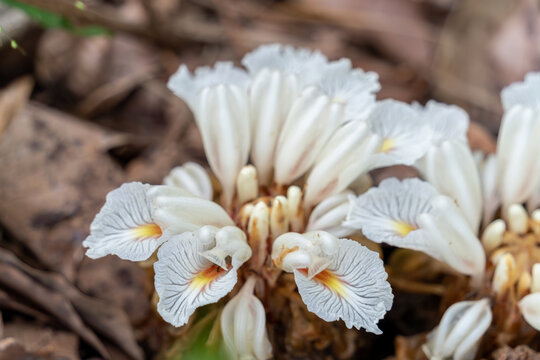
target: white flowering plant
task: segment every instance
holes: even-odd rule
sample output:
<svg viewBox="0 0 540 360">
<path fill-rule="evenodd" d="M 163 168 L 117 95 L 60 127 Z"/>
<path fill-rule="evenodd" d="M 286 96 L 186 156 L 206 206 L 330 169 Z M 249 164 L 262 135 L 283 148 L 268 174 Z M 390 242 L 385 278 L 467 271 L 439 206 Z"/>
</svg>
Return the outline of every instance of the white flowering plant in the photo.
<svg viewBox="0 0 540 360">
<path fill-rule="evenodd" d="M 393 294 L 380 253 L 363 245 L 366 239 L 423 252 L 470 277 L 470 287 L 480 295 L 451 306 L 424 346 L 425 354 L 433 359 L 472 357 L 484 333 L 492 324 L 491 293 L 503 294 L 518 283 L 519 308 L 528 323 L 539 329 L 537 292 L 540 288 L 540 272 L 535 253 L 522 262 L 523 251 L 515 237 L 534 236 L 528 242 L 538 241 L 540 215 L 533 211 L 529 218 L 520 204 L 528 200 L 531 211 L 538 205 L 540 197 L 540 164 L 537 156 L 540 145 L 540 98 L 533 97 L 531 89 L 540 83 L 535 74 L 502 92 L 506 111 L 501 130 L 498 153 L 485 158 L 472 152 L 467 143 L 468 115 L 458 107 L 430 101 L 425 107 L 391 100 L 376 101 L 375 94 L 380 88 L 377 74 L 354 68 L 348 59 L 330 61 L 319 52 L 279 45 L 263 45 L 242 58 L 243 69 L 225 61 L 190 72 L 183 64 L 170 79 L 167 87 L 190 107 L 200 131 L 209 168 L 190 162 L 173 169 L 160 186 L 130 182 L 111 192 L 91 225 L 91 233 L 83 244 L 92 259 L 112 254 L 129 261 L 152 261 L 158 314 L 174 327 L 190 326 L 198 308 L 218 302 L 219 312 L 214 323 L 227 355 L 233 359 L 267 359 L 276 355 L 276 347 L 299 316 L 325 330 L 337 325 L 334 340 L 350 328 L 381 334 L 378 323 L 392 307 Z M 370 170 L 399 164 L 417 167 L 423 179 L 387 179 L 371 189 Z M 508 232 L 502 220 L 490 222 L 497 211 L 509 224 Z M 489 281 L 491 265 L 496 264 L 494 279 Z M 520 278 L 530 273 L 528 283 Z M 310 339 L 297 339 L 297 345 Z"/>
</svg>

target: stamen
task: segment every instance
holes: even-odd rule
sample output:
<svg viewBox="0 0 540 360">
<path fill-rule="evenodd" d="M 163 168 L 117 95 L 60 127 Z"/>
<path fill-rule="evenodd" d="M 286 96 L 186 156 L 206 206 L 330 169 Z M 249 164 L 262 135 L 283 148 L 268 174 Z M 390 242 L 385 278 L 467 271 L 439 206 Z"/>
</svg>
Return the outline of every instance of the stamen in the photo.
<svg viewBox="0 0 540 360">
<path fill-rule="evenodd" d="M 269 218 L 270 216 L 269 209 L 265 202 L 259 201 L 255 206 L 249 220 L 247 229 L 248 241 L 253 251 L 253 256 L 251 262 L 252 266 L 256 269 L 261 268 L 265 261 L 267 253 L 266 249 L 267 245 L 267 241 L 269 234 Z"/>
<path fill-rule="evenodd" d="M 490 252 L 501 245 L 503 241 L 503 235 L 506 230 L 506 226 L 505 222 L 501 219 L 497 219 L 489 224 L 484 231 L 482 235 L 482 242 L 486 251 L 486 252 Z"/>
<path fill-rule="evenodd" d="M 511 254 L 507 253 L 501 257 L 496 265 L 492 285 L 493 290 L 500 295 L 515 283 L 516 262 L 514 258 Z"/>
<path fill-rule="evenodd" d="M 528 293 L 531 286 L 531 275 L 527 272 L 523 272 L 520 276 L 518 281 L 517 288 L 517 297 L 520 298 L 527 294 Z"/>
<path fill-rule="evenodd" d="M 288 202 L 286 197 L 282 196 L 278 196 L 273 200 L 272 204 L 270 216 L 270 222 L 271 234 L 273 239 L 277 238 L 280 235 L 288 231 L 289 227 L 288 206 Z"/>
<path fill-rule="evenodd" d="M 537 263 L 533 265 L 532 270 L 532 276 L 531 285 L 530 289 L 531 293 L 535 293 L 540 292 L 540 263 Z"/>
<path fill-rule="evenodd" d="M 523 206 L 514 204 L 509 207 L 508 212 L 508 218 L 509 228 L 511 231 L 521 235 L 527 232 L 528 228 L 528 216 L 527 212 Z"/>
<path fill-rule="evenodd" d="M 236 182 L 237 189 L 238 203 L 243 204 L 258 197 L 258 183 L 257 172 L 256 168 L 252 165 L 247 165 L 242 168 L 237 178 L 237 184 Z"/>
<path fill-rule="evenodd" d="M 302 197 L 302 192 L 298 186 L 292 186 L 288 188 L 287 192 L 288 212 L 290 224 L 290 232 L 301 232 L 303 227 L 303 220 Z"/>
</svg>

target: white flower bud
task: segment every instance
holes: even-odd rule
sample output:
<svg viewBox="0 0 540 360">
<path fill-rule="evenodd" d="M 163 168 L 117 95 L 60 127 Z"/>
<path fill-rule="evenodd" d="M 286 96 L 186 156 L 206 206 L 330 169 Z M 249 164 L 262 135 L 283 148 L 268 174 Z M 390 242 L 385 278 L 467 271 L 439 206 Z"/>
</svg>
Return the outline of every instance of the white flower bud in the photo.
<svg viewBox="0 0 540 360">
<path fill-rule="evenodd" d="M 433 360 L 437 359 L 470 360 L 474 359 L 477 349 L 482 337 L 492 321 L 492 314 L 488 298 L 477 301 L 464 301 L 456 303 L 449 307 L 443 316 L 439 325 L 428 336 L 428 341 L 423 347 L 424 352 L 428 358 Z"/>
<path fill-rule="evenodd" d="M 258 298 L 253 295 L 256 278 L 250 277 L 237 295 L 226 304 L 221 315 L 221 329 L 226 349 L 230 359 L 250 359 L 263 360 L 272 357 L 272 348 L 270 344 L 265 326 L 266 322 L 264 306 Z"/>
</svg>

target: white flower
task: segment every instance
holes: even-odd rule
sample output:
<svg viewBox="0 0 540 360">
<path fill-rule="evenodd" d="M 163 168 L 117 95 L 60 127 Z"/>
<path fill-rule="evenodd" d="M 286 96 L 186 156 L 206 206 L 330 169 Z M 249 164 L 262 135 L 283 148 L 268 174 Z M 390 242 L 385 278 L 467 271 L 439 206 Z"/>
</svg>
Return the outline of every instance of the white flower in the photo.
<svg viewBox="0 0 540 360">
<path fill-rule="evenodd" d="M 348 59 L 329 62 L 321 53 L 278 45 L 267 45 L 246 55 L 242 62 L 247 72 L 228 63 L 218 63 L 212 68 L 198 68 L 192 75 L 183 64 L 169 81 L 168 87 L 188 104 L 199 127 L 210 169 L 221 185 L 214 188 L 206 170 L 193 162 L 173 169 L 162 185 L 127 184 L 112 192 L 92 225 L 91 234 L 84 243 L 88 256 L 97 257 L 113 254 L 132 260 L 148 259 L 158 248 L 158 260 L 155 264 L 155 286 L 159 297 L 158 310 L 164 319 L 176 326 L 184 325 L 197 307 L 217 301 L 231 291 L 237 282 L 252 276 L 268 291 L 272 291 L 281 269 L 293 273 L 301 296 L 309 309 L 328 322 L 343 319 L 348 327 L 364 328 L 379 334 L 377 323 L 390 308 L 393 298 L 383 265 L 377 254 L 351 240 L 335 237 L 349 235 L 354 229 L 345 228 L 342 223 L 350 208 L 355 188 L 364 191 L 369 169 L 399 163 L 412 164 L 425 154 L 430 145 L 432 131 L 415 109 L 408 105 L 391 101 L 376 103 L 374 94 L 380 87 L 375 73 L 354 69 Z M 260 303 L 252 294 L 252 280 L 225 308 L 222 321 L 226 343 L 240 356 L 268 357 L 271 350 L 266 341 L 264 317 Z M 241 314 L 246 302 L 252 312 Z M 237 329 L 238 323 L 248 325 Z"/>
<path fill-rule="evenodd" d="M 110 254 L 116 255 L 123 259 L 137 261 L 146 259 L 165 241 L 162 235 L 162 228 L 157 224 L 152 215 L 151 201 L 147 194 L 147 190 L 151 188 L 150 185 L 144 185 L 140 183 L 127 183 L 107 195 L 106 203 L 91 224 L 91 235 L 83 242 L 83 246 L 89 248 L 86 255 L 92 258 L 98 258 Z"/>
<path fill-rule="evenodd" d="M 393 296 L 382 263 L 377 253 L 369 250 L 355 241 L 337 238 L 330 234 L 320 231 L 303 234 L 289 233 L 280 236 L 273 244 L 272 259 L 286 271 L 293 272 L 300 293 L 309 310 L 313 312 L 326 321 L 344 320 L 347 327 L 365 328 L 366 330 L 377 334 L 381 333 L 376 324 L 392 306 Z"/>
<path fill-rule="evenodd" d="M 447 309 L 439 325 L 428 336 L 428 342 L 423 348 L 426 355 L 430 360 L 442 360 L 446 359 L 461 360 L 474 360 L 480 340 L 491 323 L 492 315 L 488 298 L 477 301 L 463 301 L 454 304 Z"/>
<path fill-rule="evenodd" d="M 482 247 L 474 232 L 470 229 L 464 216 L 451 199 L 445 196 L 438 194 L 437 190 L 428 183 L 415 179 L 406 179 L 401 182 L 392 178 L 382 181 L 378 188 L 373 188 L 356 199 L 344 224 L 348 228 L 361 229 L 365 236 L 376 242 L 384 242 L 396 246 L 422 251 L 436 258 L 445 262 L 456 270 L 469 275 L 481 276 L 485 268 L 485 255 Z"/>
<path fill-rule="evenodd" d="M 221 315 L 221 330 L 228 355 L 232 359 L 249 359 L 264 360 L 272 357 L 272 348 L 268 338 L 265 325 L 266 321 L 265 310 L 263 305 L 257 297 L 253 295 L 256 279 L 252 276 L 245 283 L 239 293 L 226 304 Z"/>
<path fill-rule="evenodd" d="M 377 151 L 372 160 L 371 168 L 400 164 L 411 165 L 425 154 L 431 143 L 431 129 L 425 123 L 414 108 L 407 104 L 393 100 L 385 100 L 378 103 L 367 120 L 370 126 L 372 132 L 381 138 L 381 143 Z"/>
<path fill-rule="evenodd" d="M 172 236 L 158 251 L 158 260 L 154 265 L 156 290 L 159 296 L 158 311 L 165 320 L 176 326 L 180 326 L 186 323 L 195 309 L 203 305 L 215 302 L 231 291 L 237 281 L 237 270 L 251 255 L 251 250 L 248 245 L 244 234 L 240 229 L 232 227 L 219 230 L 211 227 L 205 227 L 196 232 Z M 213 250 L 219 250 L 219 261 L 212 261 L 204 254 Z M 232 258 L 230 265 L 225 263 L 227 256 Z"/>
</svg>

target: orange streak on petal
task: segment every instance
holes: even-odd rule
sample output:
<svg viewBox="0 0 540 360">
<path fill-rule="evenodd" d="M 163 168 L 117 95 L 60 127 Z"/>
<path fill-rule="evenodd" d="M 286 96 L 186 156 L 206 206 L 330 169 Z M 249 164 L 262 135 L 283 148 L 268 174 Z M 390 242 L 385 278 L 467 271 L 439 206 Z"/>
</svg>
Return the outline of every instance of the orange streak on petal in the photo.
<svg viewBox="0 0 540 360">
<path fill-rule="evenodd" d="M 190 283 L 190 287 L 198 290 L 202 289 L 215 280 L 224 274 L 226 272 L 222 268 L 216 265 L 211 265 L 211 266 L 197 273 Z"/>
<path fill-rule="evenodd" d="M 313 277 L 313 279 L 332 291 L 342 297 L 347 297 L 347 292 L 345 288 L 342 280 L 332 272 L 328 270 L 324 270 L 319 273 Z M 297 269 L 307 277 L 308 270 L 306 269 Z"/>
</svg>

